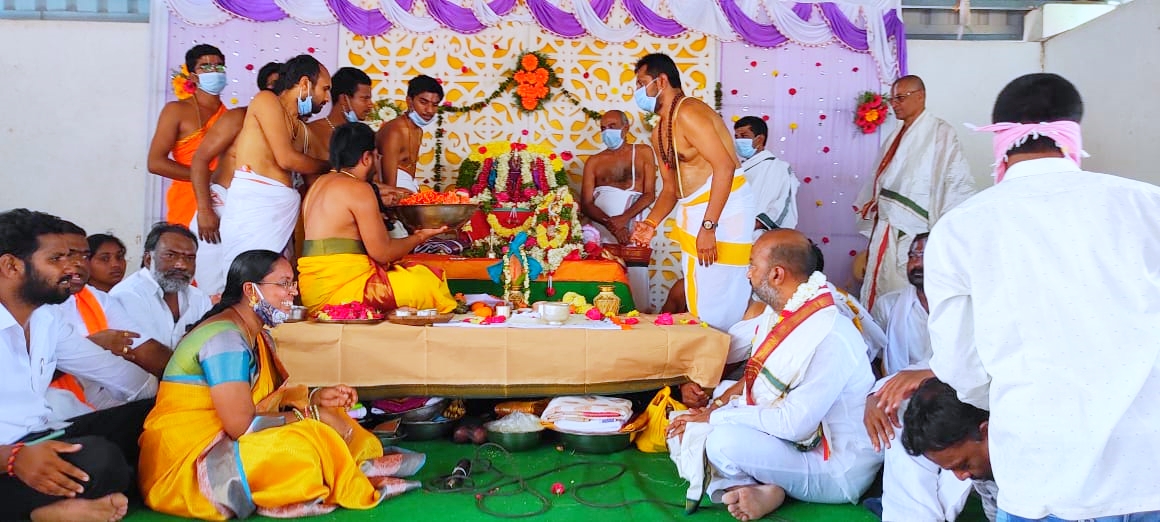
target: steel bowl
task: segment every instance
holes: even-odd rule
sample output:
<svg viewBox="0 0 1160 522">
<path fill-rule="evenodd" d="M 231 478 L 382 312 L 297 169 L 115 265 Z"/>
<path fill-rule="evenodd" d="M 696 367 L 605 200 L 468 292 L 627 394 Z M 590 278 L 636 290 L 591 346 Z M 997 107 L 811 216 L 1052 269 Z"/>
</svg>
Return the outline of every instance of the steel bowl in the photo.
<svg viewBox="0 0 1160 522">
<path fill-rule="evenodd" d="M 528 450 L 537 447 L 540 442 L 542 430 L 526 432 L 501 432 L 487 429 L 487 441 L 498 444 L 510 452 L 516 452 Z"/>
<path fill-rule="evenodd" d="M 430 204 L 426 205 L 403 205 L 392 207 L 395 213 L 408 229 L 412 230 L 425 229 L 434 229 L 447 226 L 449 230 L 457 230 L 470 219 L 473 213 L 478 209 L 478 205 L 472 204 Z"/>
<path fill-rule="evenodd" d="M 560 439 L 564 446 L 573 449 L 577 452 L 592 454 L 608 454 L 620 451 L 628 447 L 631 440 L 631 433 L 595 434 L 580 434 L 558 431 Z"/>
<path fill-rule="evenodd" d="M 425 421 L 429 421 L 436 418 L 441 414 L 447 403 L 447 399 L 442 399 L 434 403 L 400 413 L 398 415 L 404 423 Z"/>
<path fill-rule="evenodd" d="M 409 441 L 423 441 L 447 438 L 455 421 L 448 419 L 440 419 L 442 420 L 414 422 L 404 422 L 402 429 Z"/>
</svg>

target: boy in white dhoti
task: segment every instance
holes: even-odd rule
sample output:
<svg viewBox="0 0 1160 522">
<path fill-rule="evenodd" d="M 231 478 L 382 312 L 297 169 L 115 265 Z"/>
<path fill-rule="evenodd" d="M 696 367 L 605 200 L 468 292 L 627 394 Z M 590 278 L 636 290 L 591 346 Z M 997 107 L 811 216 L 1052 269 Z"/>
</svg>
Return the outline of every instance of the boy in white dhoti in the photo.
<svg viewBox="0 0 1160 522">
<path fill-rule="evenodd" d="M 668 431 L 670 448 L 681 462 L 698 462 L 686 454 L 699 451 L 693 438 L 681 447 L 686 425 L 703 434 L 705 421 L 711 429 L 702 446 L 712 469 L 708 489 L 712 501 L 726 503 L 731 514 L 741 520 L 758 519 L 779 508 L 787 496 L 812 503 L 855 503 L 871 483 L 882 461 L 863 432 L 858 415 L 873 384 L 864 342 L 853 324 L 838 312 L 823 273 L 811 271 L 816 264 L 808 240 L 799 232 L 786 229 L 767 232 L 755 244 L 748 276 L 754 291 L 769 307 L 755 350 L 746 365 L 743 380 L 729 387 L 710 407 L 674 418 Z M 681 468 L 682 477 L 690 478 L 686 465 Z M 699 503 L 696 492 L 689 499 Z"/>
<path fill-rule="evenodd" d="M 685 97 L 681 89 L 680 73 L 672 59 L 664 54 L 650 54 L 638 61 L 635 68 L 637 89 L 633 98 L 640 109 L 661 116 L 652 134 L 653 148 L 659 152 L 663 182 L 661 192 L 649 215 L 637 225 L 631 239 L 634 244 L 648 245 L 655 234 L 657 224 L 677 206 L 676 221 L 672 236 L 680 245 L 683 258 L 685 293 L 689 311 L 714 328 L 724 331 L 741 319 L 748 304 L 750 289 L 744 276 L 748 265 L 755 211 L 750 187 L 746 184 L 733 151 L 732 135 L 718 114 L 702 101 Z"/>
<path fill-rule="evenodd" d="M 787 162 L 776 157 L 766 149 L 768 134 L 768 127 L 762 119 L 754 116 L 745 116 L 734 123 L 735 148 L 738 155 L 743 161 L 741 167 L 745 174 L 746 180 L 753 188 L 757 214 L 754 230 L 754 238 L 759 237 L 764 231 L 779 228 L 796 228 L 798 219 L 797 192 L 800 183 Z"/>
<path fill-rule="evenodd" d="M 221 214 L 221 236 L 224 248 L 222 267 L 229 267 L 235 257 L 244 251 L 258 249 L 282 252 L 286 250 L 299 216 L 300 196 L 294 185 L 292 172 L 311 177 L 329 171 L 329 165 L 296 149 L 295 140 L 302 141 L 310 134 L 299 119 L 320 112 L 329 99 L 330 75 L 324 66 L 310 55 L 300 55 L 287 61 L 282 69 L 274 92 L 262 91 L 254 97 L 247 111 L 242 129 L 236 140 L 238 168 L 229 189 L 229 195 Z"/>
<path fill-rule="evenodd" d="M 950 125 L 925 111 L 925 86 L 918 76 L 905 76 L 895 82 L 889 100 L 895 115 L 902 123 L 885 141 L 873 176 L 862 189 L 855 203 L 859 232 L 869 238 L 868 262 L 860 300 L 870 311 L 875 308 L 878 297 L 906 287 L 905 266 L 909 244 L 917 234 L 929 231 L 942 215 L 979 190 L 970 171 L 956 134 Z"/>
</svg>

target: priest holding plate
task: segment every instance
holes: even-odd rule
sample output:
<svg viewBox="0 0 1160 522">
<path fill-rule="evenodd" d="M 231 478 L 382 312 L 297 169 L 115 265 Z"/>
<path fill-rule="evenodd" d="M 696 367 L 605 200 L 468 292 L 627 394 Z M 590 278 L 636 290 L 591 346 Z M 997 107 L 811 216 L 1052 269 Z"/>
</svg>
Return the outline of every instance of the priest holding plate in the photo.
<svg viewBox="0 0 1160 522">
<path fill-rule="evenodd" d="M 363 123 L 347 123 L 334 130 L 330 146 L 331 163 L 336 170 L 320 178 L 310 189 L 303 202 L 305 241 L 298 263 L 301 300 L 312 316 L 326 304 L 338 305 L 350 302 L 363 302 L 385 312 L 401 307 L 436 309 L 441 313 L 451 312 L 457 305 L 442 275 L 425 266 L 416 264 L 406 266 L 398 261 L 421 243 L 447 230 L 448 226 L 416 229 L 409 237 L 397 239 L 390 238 L 380 212 L 379 199 L 369 182 L 376 162 L 374 131 Z"/>
</svg>

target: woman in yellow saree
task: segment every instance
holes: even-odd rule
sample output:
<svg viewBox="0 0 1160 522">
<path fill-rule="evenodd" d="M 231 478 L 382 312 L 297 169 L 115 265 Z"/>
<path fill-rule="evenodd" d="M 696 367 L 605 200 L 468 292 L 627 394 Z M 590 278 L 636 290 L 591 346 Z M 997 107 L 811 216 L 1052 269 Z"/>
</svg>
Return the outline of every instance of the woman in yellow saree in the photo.
<svg viewBox="0 0 1160 522">
<path fill-rule="evenodd" d="M 290 263 L 276 252 L 256 250 L 241 254 L 231 263 L 222 300 L 178 345 L 160 384 L 155 407 L 147 418 L 140 441 L 140 483 L 146 504 L 152 509 L 169 514 L 202 519 L 244 518 L 256 512 L 264 516 L 289 517 L 326 513 L 339 506 L 355 509 L 371 509 L 383 499 L 420 487 L 420 483 L 396 478 L 414 475 L 426 460 L 422 454 L 396 452 L 386 456 L 379 441 L 349 418 L 344 410 L 358 400 L 354 389 L 342 385 L 317 389 L 309 394 L 303 386 L 289 386 L 267 329 L 285 321 L 297 289 Z"/>
</svg>

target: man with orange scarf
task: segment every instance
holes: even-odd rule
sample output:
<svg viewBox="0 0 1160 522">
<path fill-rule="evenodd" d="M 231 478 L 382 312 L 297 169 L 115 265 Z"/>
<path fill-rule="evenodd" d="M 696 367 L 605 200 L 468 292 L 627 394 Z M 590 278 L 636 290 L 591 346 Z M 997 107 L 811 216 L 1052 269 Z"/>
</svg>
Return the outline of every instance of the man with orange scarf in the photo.
<svg viewBox="0 0 1160 522">
<path fill-rule="evenodd" d="M 147 340 L 135 349 L 131 347 L 141 330 L 117 301 L 104 292 L 87 285 L 90 273 L 89 260 L 91 255 L 84 230 L 72 223 L 65 222 L 68 233 L 63 235 L 71 251 L 83 259 L 69 279 L 70 295 L 66 301 L 58 305 L 50 305 L 62 322 L 68 323 L 94 343 L 159 378 L 168 360 L 164 347 L 154 340 Z M 66 374 L 60 374 L 52 383 L 52 387 L 72 393 L 80 403 L 58 395 L 51 395 L 55 413 L 65 418 L 97 409 L 104 409 L 124 404 L 126 400 L 101 386 Z M 145 378 L 140 371 L 134 371 L 126 365 L 123 376 L 128 384 Z"/>
<path fill-rule="evenodd" d="M 167 103 L 161 112 L 149 150 L 147 165 L 151 173 L 170 179 L 171 183 L 166 195 L 166 221 L 171 223 L 190 224 L 197 209 L 197 202 L 191 185 L 190 167 L 193 156 L 208 131 L 227 110 L 219 97 L 227 83 L 223 53 L 217 48 L 207 44 L 198 44 L 186 52 L 184 68 L 185 81 L 175 80 L 175 90 L 179 100 Z M 216 160 L 210 166 L 211 171 L 215 166 Z"/>
</svg>

